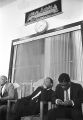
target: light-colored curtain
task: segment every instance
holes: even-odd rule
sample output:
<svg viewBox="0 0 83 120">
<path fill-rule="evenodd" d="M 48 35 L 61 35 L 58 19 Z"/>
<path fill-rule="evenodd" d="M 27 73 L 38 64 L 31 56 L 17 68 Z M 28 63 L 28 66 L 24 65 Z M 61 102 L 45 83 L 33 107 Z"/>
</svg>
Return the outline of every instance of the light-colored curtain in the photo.
<svg viewBox="0 0 83 120">
<path fill-rule="evenodd" d="M 72 70 L 73 76 L 74 79 L 79 81 L 83 81 L 83 54 L 82 47 L 82 43 L 81 30 L 79 30 L 71 32 L 71 36 L 73 47 L 73 57 L 72 55 L 73 66 Z"/>
<path fill-rule="evenodd" d="M 46 63 L 49 63 L 49 69 L 46 69 L 48 74 L 46 74 L 54 79 L 54 81 L 55 87 L 58 81 L 58 78 L 61 73 L 65 73 L 64 72 L 69 74 L 71 78 L 71 79 L 76 80 L 82 81 L 83 62 L 82 47 L 81 31 L 82 30 L 76 30 L 78 31 L 69 32 L 54 36 L 47 38 L 46 37 L 46 41 L 47 39 L 51 41 L 50 44 L 49 48 L 50 50 L 48 51 L 51 51 L 47 54 L 46 61 L 50 61 Z M 48 57 L 49 55 L 50 53 L 50 57 Z"/>
<path fill-rule="evenodd" d="M 13 81 L 15 82 L 22 83 L 26 82 L 30 82 L 34 81 L 34 82 L 44 77 L 44 39 L 40 39 L 42 40 L 36 40 L 21 44 L 18 44 L 17 46 L 15 58 L 15 62 L 13 66 L 13 70 L 11 71 L 15 71 L 13 73 L 13 79 L 14 77 Z"/>
<path fill-rule="evenodd" d="M 58 81 L 58 78 L 60 74 L 65 72 L 69 74 L 70 76 L 70 71 L 71 67 L 70 69 L 71 63 L 71 57 L 70 52 L 71 54 L 72 48 L 70 38 L 70 33 L 66 33 L 64 34 L 53 36 L 49 39 L 51 39 L 51 45 L 50 49 L 51 53 L 50 55 L 51 55 L 50 59 L 51 57 L 50 62 L 50 67 L 49 76 L 51 76 L 55 81 L 55 85 Z"/>
<path fill-rule="evenodd" d="M 68 73 L 70 75 L 71 79 L 76 80 L 83 81 L 83 73 L 82 75 L 83 67 L 83 57 L 81 32 L 81 30 L 75 30 L 77 31 L 68 32 L 42 39 L 36 40 L 29 42 L 21 44 L 16 45 L 14 55 L 15 59 L 13 59 L 14 64 L 13 65 L 13 81 L 20 82 L 31 82 L 32 80 L 35 82 L 38 80 L 48 76 L 52 77 L 54 81 L 55 87 L 57 83 L 59 75 L 64 72 Z"/>
</svg>

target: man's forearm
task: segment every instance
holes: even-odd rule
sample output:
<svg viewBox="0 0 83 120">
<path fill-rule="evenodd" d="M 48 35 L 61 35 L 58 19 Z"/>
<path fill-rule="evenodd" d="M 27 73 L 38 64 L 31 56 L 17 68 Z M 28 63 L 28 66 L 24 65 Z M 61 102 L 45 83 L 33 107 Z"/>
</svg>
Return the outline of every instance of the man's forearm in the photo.
<svg viewBox="0 0 83 120">
<path fill-rule="evenodd" d="M 8 96 L 5 96 L 7 97 L 1 97 L 0 100 L 5 100 L 14 99 L 14 97 L 10 96 L 12 97 Z"/>
</svg>

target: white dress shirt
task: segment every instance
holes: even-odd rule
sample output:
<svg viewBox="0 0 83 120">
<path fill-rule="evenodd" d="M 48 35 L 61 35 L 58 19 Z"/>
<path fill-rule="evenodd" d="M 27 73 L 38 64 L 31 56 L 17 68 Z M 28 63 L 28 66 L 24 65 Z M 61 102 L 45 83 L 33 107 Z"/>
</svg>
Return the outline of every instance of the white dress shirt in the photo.
<svg viewBox="0 0 83 120">
<path fill-rule="evenodd" d="M 70 101 L 70 88 L 66 90 L 64 90 L 64 101 L 66 101 L 67 100 L 66 95 L 66 91 L 68 91 L 68 97 Z"/>
<path fill-rule="evenodd" d="M 6 83 L 2 88 L 2 97 L 5 91 Z"/>
</svg>

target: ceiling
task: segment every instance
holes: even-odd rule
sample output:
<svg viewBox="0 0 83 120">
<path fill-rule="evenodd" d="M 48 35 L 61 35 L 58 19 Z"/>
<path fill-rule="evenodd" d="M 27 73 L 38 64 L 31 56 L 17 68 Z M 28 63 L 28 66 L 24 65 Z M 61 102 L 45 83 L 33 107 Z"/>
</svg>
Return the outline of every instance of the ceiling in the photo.
<svg viewBox="0 0 83 120">
<path fill-rule="evenodd" d="M 15 1 L 17 0 L 0 0 L 0 7 L 2 7 Z"/>
</svg>

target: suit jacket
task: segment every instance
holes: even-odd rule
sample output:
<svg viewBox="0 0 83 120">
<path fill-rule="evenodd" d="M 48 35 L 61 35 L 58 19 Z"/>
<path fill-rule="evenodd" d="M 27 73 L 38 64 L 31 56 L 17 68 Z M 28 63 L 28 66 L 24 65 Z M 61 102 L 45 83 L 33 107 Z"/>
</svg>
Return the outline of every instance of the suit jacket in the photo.
<svg viewBox="0 0 83 120">
<path fill-rule="evenodd" d="M 81 85 L 76 83 L 71 82 L 70 91 L 70 99 L 74 101 L 74 107 L 78 109 L 81 109 L 81 104 L 83 101 L 83 89 Z M 55 95 L 55 99 L 60 99 L 64 101 L 64 91 L 60 85 L 59 84 L 56 86 Z"/>
<path fill-rule="evenodd" d="M 49 101 L 52 101 L 52 96 L 54 93 L 55 92 L 51 89 L 46 89 L 42 86 L 39 87 L 31 94 L 30 99 L 36 101 L 40 101 L 38 102 L 43 101 L 47 101 L 45 102 Z"/>
<path fill-rule="evenodd" d="M 40 112 L 40 102 L 41 100 L 46 101 L 48 101 L 52 99 L 51 95 L 52 97 L 52 93 L 53 93 L 55 92 L 51 89 L 48 90 L 46 89 L 42 86 L 41 86 L 39 87 L 30 95 L 26 97 L 22 98 L 18 100 L 17 101 L 15 105 L 15 106 L 14 110 L 16 114 L 20 114 L 20 116 L 28 115 L 37 114 Z M 46 103 L 44 106 L 45 109 L 43 110 L 45 110 L 44 113 L 47 112 L 47 108 L 48 110 L 47 105 Z"/>
</svg>

